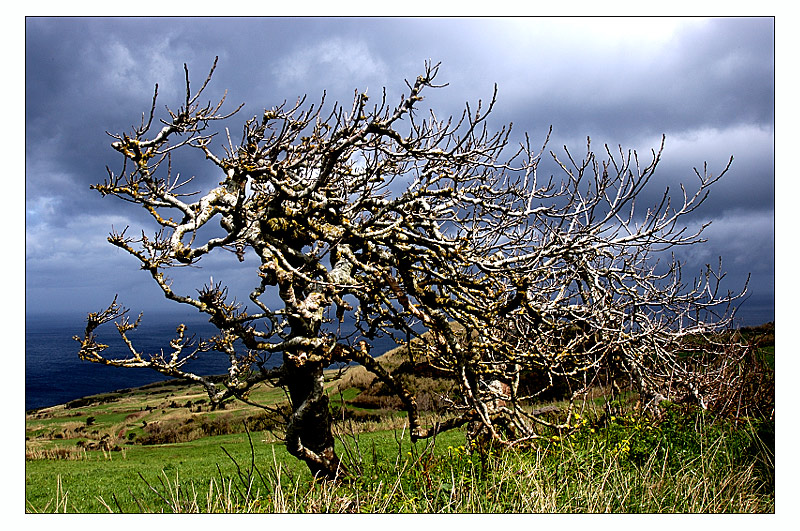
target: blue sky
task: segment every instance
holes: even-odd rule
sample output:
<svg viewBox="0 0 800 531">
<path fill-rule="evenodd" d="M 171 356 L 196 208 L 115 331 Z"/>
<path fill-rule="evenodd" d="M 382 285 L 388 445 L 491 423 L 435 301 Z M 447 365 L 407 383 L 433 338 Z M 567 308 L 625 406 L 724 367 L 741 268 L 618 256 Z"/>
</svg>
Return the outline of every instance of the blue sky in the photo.
<svg viewBox="0 0 800 531">
<path fill-rule="evenodd" d="M 722 256 L 728 288 L 735 289 L 751 274 L 750 296 L 739 312 L 744 323 L 751 324 L 775 318 L 775 38 L 773 18 L 423 18 L 282 18 L 28 18 L 25 22 L 25 313 L 86 312 L 103 309 L 118 292 L 122 303 L 136 311 L 168 311 L 172 308 L 136 261 L 105 242 L 111 228 L 151 226 L 136 206 L 88 190 L 120 162 L 105 131 L 125 132 L 148 110 L 154 84 L 159 83 L 159 107 L 180 105 L 184 62 L 199 85 L 216 55 L 221 59 L 207 96 L 211 100 L 227 90 L 230 109 L 245 101 L 243 112 L 228 125 L 237 132 L 243 120 L 273 106 L 305 94 L 314 102 L 327 90 L 327 101 L 349 102 L 355 90 L 378 94 L 384 86 L 393 100 L 404 90 L 404 79 L 415 79 L 427 59 L 443 62 L 438 80 L 450 86 L 429 94 L 425 102 L 441 116 L 460 113 L 466 103 L 489 98 L 497 82 L 499 99 L 491 123 L 497 127 L 513 121 L 513 131 L 542 140 L 551 124 L 554 132 L 549 148 L 558 152 L 564 144 L 580 153 L 589 135 L 596 150 L 606 143 L 647 154 L 666 134 L 666 150 L 651 189 L 652 197 L 683 182 L 694 187 L 694 168 L 707 164 L 717 174 L 734 155 L 734 166 L 688 223 L 693 226 L 711 219 L 706 245 L 684 251 L 687 277 Z M 252 287 L 255 264 L 219 261 L 180 279 L 185 270 L 175 272 L 176 284 L 188 290 L 211 275 L 234 286 Z M 215 179 L 208 166 L 187 164 L 181 174 Z"/>
</svg>

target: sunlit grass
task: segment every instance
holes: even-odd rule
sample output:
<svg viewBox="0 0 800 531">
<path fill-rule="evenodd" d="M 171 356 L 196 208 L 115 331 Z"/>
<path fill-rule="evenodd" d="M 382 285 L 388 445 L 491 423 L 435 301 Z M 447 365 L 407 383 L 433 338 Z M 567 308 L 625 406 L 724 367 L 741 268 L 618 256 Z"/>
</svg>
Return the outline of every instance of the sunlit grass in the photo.
<svg viewBox="0 0 800 531">
<path fill-rule="evenodd" d="M 355 479 L 340 483 L 313 481 L 306 468 L 286 454 L 285 450 L 265 433 L 209 437 L 181 444 L 127 448 L 124 455 L 90 453 L 81 460 L 37 460 L 28 462 L 26 495 L 28 511 L 111 512 L 243 512 L 496 513 L 500 512 L 565 513 L 774 512 L 774 467 L 769 450 L 757 436 L 757 425 L 732 426 L 678 413 L 658 424 L 631 414 L 610 419 L 586 418 L 578 430 L 525 450 L 490 450 L 485 453 L 469 447 L 462 432 L 449 432 L 432 441 L 411 443 L 403 426 L 383 431 L 340 433 L 339 452 Z"/>
</svg>

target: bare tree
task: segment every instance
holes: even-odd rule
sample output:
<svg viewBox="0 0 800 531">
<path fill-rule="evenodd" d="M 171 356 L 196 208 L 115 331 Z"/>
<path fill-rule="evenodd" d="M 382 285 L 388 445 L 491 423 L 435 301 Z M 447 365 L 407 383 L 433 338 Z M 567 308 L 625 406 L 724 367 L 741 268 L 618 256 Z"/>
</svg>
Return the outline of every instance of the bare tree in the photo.
<svg viewBox="0 0 800 531">
<path fill-rule="evenodd" d="M 197 103 L 214 70 L 193 95 L 186 66 L 186 96 L 182 106 L 152 132 L 158 86 L 149 115 L 131 134 L 115 134 L 112 147 L 124 156 L 123 168 L 92 188 L 143 206 L 161 227 L 153 236 L 112 232 L 108 241 L 137 258 L 167 298 L 206 313 L 220 334 L 207 341 L 191 345 L 181 324 L 169 354 L 146 356 L 133 347 L 126 334 L 137 325 L 115 301 L 105 311 L 90 314 L 80 350 L 81 359 L 122 367 L 144 367 L 204 385 L 213 405 L 231 397 L 247 400 L 251 388 L 267 380 L 287 387 L 292 408 L 285 429 L 286 448 L 319 476 L 331 478 L 346 473 L 335 452 L 322 370 L 337 362 L 357 362 L 376 375 L 402 400 L 414 441 L 470 423 L 472 435 L 511 446 L 536 439 L 539 425 L 559 426 L 538 413 L 530 404 L 554 385 L 566 386 L 573 401 L 605 375 L 625 375 L 651 404 L 686 389 L 703 400 L 692 373 L 676 354 L 682 336 L 714 330 L 727 323 L 731 313 L 713 313 L 736 296 L 718 293 L 720 273 L 710 270 L 685 286 L 678 261 L 661 264 L 653 259 L 673 247 L 701 242 L 700 232 L 688 233 L 681 220 L 699 206 L 720 176 L 697 172 L 697 191 L 683 190 L 677 205 L 668 194 L 650 208 L 642 211 L 635 202 L 660 162 L 661 148 L 643 165 L 635 152 L 606 149 L 600 161 L 588 145 L 582 159 L 551 154 L 563 174 L 542 179 L 537 170 L 546 147 L 533 148 L 527 135 L 516 147 L 510 142 L 510 126 L 494 131 L 485 124 L 496 100 L 466 108 L 459 118 L 418 117 L 422 92 L 433 87 L 439 65 L 428 64 L 396 106 L 388 104 L 385 90 L 376 105 L 357 91 L 351 107 L 316 105 L 280 105 L 246 121 L 238 146 L 227 136 L 222 147 L 213 146 L 210 125 L 234 115 L 220 113 L 225 97 L 216 105 Z M 423 339 L 407 351 L 411 366 L 435 369 L 458 384 L 450 415 L 426 424 L 404 379 L 369 354 L 370 341 L 385 335 L 402 340 Z M 167 269 L 196 264 L 211 252 L 227 251 L 241 260 L 246 252 L 259 257 L 249 308 L 230 300 L 223 283 L 211 281 L 194 295 L 173 291 Z M 178 150 L 195 150 L 219 169 L 221 183 L 203 195 L 191 194 L 171 169 L 171 154 Z M 187 359 L 210 349 L 226 353 L 231 361 L 227 379 L 221 384 L 184 369 Z M 93 332 L 99 325 L 114 320 L 131 356 L 119 359 L 106 357 Z M 325 322 L 351 320 L 359 334 L 336 335 Z M 201 238 L 199 230 L 214 220 L 223 228 L 217 236 Z M 274 352 L 283 356 L 280 368 L 268 369 L 266 357 Z"/>
</svg>

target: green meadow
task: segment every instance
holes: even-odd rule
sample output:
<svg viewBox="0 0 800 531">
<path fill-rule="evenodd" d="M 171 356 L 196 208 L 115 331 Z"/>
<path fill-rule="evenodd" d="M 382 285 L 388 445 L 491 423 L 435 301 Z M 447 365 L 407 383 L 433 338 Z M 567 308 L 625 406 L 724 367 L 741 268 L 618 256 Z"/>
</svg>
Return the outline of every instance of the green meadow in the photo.
<svg viewBox="0 0 800 531">
<path fill-rule="evenodd" d="M 238 402 L 227 402 L 224 409 L 211 412 L 201 387 L 169 382 L 81 399 L 64 405 L 30 412 L 26 415 L 26 512 L 121 513 L 265 512 L 418 513 L 770 513 L 775 511 L 774 472 L 774 419 L 718 417 L 707 411 L 684 405 L 666 405 L 659 417 L 646 416 L 638 410 L 635 395 L 627 394 L 610 406 L 601 392 L 583 405 L 571 431 L 543 431 L 535 444 L 527 448 L 471 448 L 463 431 L 445 432 L 433 440 L 410 442 L 404 417 L 389 397 L 376 395 L 364 368 L 356 367 L 327 383 L 337 438 L 337 451 L 353 477 L 341 482 L 314 481 L 303 463 L 288 455 L 280 439 L 280 410 L 287 400 L 282 390 L 267 386 L 253 393 L 252 401 L 271 406 L 272 412 Z M 427 380 L 417 392 L 435 394 L 440 383 Z M 774 361 L 773 346 L 766 355 Z"/>
</svg>

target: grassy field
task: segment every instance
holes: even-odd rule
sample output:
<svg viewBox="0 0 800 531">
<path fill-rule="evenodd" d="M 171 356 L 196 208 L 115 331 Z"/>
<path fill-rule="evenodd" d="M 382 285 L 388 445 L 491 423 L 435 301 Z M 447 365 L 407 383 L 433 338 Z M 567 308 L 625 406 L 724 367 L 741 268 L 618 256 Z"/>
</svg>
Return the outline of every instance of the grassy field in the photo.
<svg viewBox="0 0 800 531">
<path fill-rule="evenodd" d="M 555 439 L 533 450 L 482 454 L 466 448 L 463 434 L 454 431 L 439 438 L 433 446 L 421 443 L 411 445 L 402 429 L 378 431 L 343 437 L 339 448 L 358 479 L 338 486 L 312 481 L 305 467 L 289 456 L 279 444 L 269 443 L 265 433 L 212 436 L 185 443 L 151 446 L 132 446 L 120 452 L 88 451 L 78 459 L 31 459 L 26 462 L 26 510 L 33 512 L 534 512 L 750 512 L 774 512 L 774 467 L 755 426 L 738 427 L 701 426 L 699 431 L 689 430 L 678 417 L 675 425 L 656 428 L 630 417 L 616 420 L 605 429 L 585 428 L 563 441 Z"/>
<path fill-rule="evenodd" d="M 26 512 L 259 512 L 464 513 L 500 512 L 571 513 L 579 512 L 660 513 L 769 513 L 775 510 L 774 475 L 774 422 L 740 419 L 736 422 L 717 419 L 707 412 L 676 406 L 668 407 L 659 420 L 637 414 L 631 398 L 615 417 L 603 412 L 602 400 L 584 410 L 574 431 L 547 433 L 538 445 L 524 450 L 486 451 L 468 447 L 464 431 L 447 432 L 433 441 L 410 442 L 404 420 L 383 397 L 362 392 L 371 380 L 361 368 L 356 368 L 327 386 L 333 410 L 345 420 L 336 423 L 337 450 L 355 479 L 338 484 L 313 481 L 306 467 L 288 454 L 271 430 L 275 420 L 256 407 L 232 401 L 223 410 L 211 411 L 200 387 L 165 383 L 92 397 L 26 414 Z M 265 387 L 251 396 L 256 402 L 278 406 L 286 400 L 282 390 Z"/>
<path fill-rule="evenodd" d="M 187 442 L 151 445 L 126 444 L 118 450 L 69 450 L 75 444 L 67 438 L 50 440 L 50 454 L 30 452 L 26 461 L 26 510 L 30 512 L 546 512 L 736 512 L 761 513 L 774 511 L 774 473 L 768 425 L 712 423 L 701 414 L 676 411 L 657 425 L 633 414 L 611 419 L 585 418 L 578 430 L 562 438 L 554 434 L 548 441 L 530 450 L 481 453 L 467 447 L 463 432 L 448 432 L 432 442 L 411 444 L 399 418 L 392 429 L 373 424 L 348 431 L 347 425 L 340 425 L 338 450 L 357 480 L 339 485 L 314 482 L 303 464 L 292 458 L 268 431 L 206 436 Z M 109 419 L 102 419 L 98 411 L 96 423 L 101 426 L 119 414 L 107 413 Z"/>
</svg>

